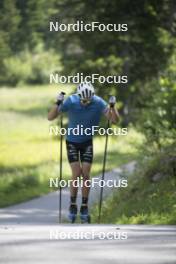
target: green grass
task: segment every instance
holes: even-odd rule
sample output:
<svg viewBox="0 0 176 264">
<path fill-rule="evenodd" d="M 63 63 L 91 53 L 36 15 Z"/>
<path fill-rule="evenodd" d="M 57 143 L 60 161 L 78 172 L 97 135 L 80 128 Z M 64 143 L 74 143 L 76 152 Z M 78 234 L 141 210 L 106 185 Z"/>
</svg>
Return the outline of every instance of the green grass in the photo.
<svg viewBox="0 0 176 264">
<path fill-rule="evenodd" d="M 64 90 L 68 94 L 73 91 L 73 86 L 36 86 L 32 87 L 23 87 L 12 89 L 4 87 L 0 89 L 0 120 L 1 118 L 0 128 L 0 207 L 2 207 L 23 201 L 53 191 L 49 186 L 49 178 L 52 177 L 54 178 L 59 176 L 59 139 L 49 136 L 49 129 L 50 125 L 56 125 L 58 121 L 50 122 L 47 119 L 47 112 L 55 98 L 57 92 Z M 138 149 L 143 140 L 143 136 L 132 129 L 128 132 L 128 136 L 112 137 L 109 138 L 108 149 L 107 170 L 117 167 L 139 157 Z M 94 141 L 94 164 L 92 168 L 92 176 L 102 171 L 102 165 L 105 137 L 96 137 Z M 66 149 L 64 143 L 63 158 L 63 175 L 65 179 L 69 178 L 71 173 L 66 156 Z"/>
<path fill-rule="evenodd" d="M 102 218 L 101 218 L 103 223 L 126 224 L 176 224 L 176 177 L 173 166 L 176 166 L 169 162 L 169 156 L 164 157 L 164 159 L 160 153 L 160 156 L 152 157 L 150 161 L 142 162 L 132 177 L 129 178 L 128 183 L 128 187 L 124 189 L 115 190 L 109 198 L 103 203 Z M 152 176 L 157 173 L 162 173 L 163 177 L 157 182 L 152 182 Z M 93 222 L 97 222 L 97 218 L 98 206 L 96 205 L 93 209 L 92 213 L 93 217 Z M 174 155 L 172 152 L 170 156 Z"/>
</svg>

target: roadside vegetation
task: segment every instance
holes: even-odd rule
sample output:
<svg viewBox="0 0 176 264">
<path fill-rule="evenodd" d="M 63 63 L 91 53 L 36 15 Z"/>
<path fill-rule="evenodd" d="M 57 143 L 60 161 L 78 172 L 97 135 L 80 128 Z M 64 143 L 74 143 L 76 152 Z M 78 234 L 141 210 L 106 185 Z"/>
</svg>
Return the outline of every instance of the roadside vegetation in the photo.
<svg viewBox="0 0 176 264">
<path fill-rule="evenodd" d="M 138 160 L 138 165 L 133 175 L 128 178 L 128 187 L 114 190 L 109 198 L 106 199 L 103 203 L 101 221 L 102 223 L 125 224 L 176 224 L 176 155 L 175 157 L 176 149 L 176 144 L 175 147 L 165 149 L 163 153 L 158 153 L 153 157 L 145 152 L 145 157 L 142 155 L 140 160 Z M 92 214 L 93 222 L 97 223 L 98 205 L 93 206 Z"/>
</svg>

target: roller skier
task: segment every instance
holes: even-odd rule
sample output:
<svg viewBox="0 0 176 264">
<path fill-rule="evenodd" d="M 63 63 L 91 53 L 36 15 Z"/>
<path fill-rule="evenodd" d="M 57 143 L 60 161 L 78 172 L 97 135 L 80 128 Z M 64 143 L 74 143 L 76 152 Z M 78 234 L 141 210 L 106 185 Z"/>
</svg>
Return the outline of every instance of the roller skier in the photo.
<svg viewBox="0 0 176 264">
<path fill-rule="evenodd" d="M 56 103 L 54 105 L 51 109 L 48 114 L 48 120 L 53 120 L 58 117 L 59 114 L 66 112 L 68 116 L 68 130 L 70 127 L 70 134 L 67 129 L 66 142 L 67 156 L 71 168 L 72 174 L 72 184 L 70 190 L 70 194 L 69 219 L 73 224 L 76 219 L 78 211 L 77 204 L 77 197 L 78 187 L 75 188 L 74 181 L 81 177 L 83 181 L 82 192 L 82 203 L 79 211 L 80 217 L 82 223 L 90 222 L 90 218 L 89 214 L 88 205 L 89 193 L 90 189 L 85 182 L 90 178 L 91 167 L 93 162 L 93 138 L 92 133 L 74 134 L 72 129 L 76 128 L 78 125 L 83 127 L 90 131 L 93 126 L 98 126 L 102 113 L 110 122 L 115 123 L 119 120 L 119 116 L 118 112 L 115 106 L 116 99 L 113 95 L 110 99 L 109 105 L 100 97 L 96 95 L 94 88 L 90 82 L 84 82 L 78 85 L 76 93 L 69 96 L 64 100 L 64 94 L 60 93 L 57 97 Z"/>
</svg>

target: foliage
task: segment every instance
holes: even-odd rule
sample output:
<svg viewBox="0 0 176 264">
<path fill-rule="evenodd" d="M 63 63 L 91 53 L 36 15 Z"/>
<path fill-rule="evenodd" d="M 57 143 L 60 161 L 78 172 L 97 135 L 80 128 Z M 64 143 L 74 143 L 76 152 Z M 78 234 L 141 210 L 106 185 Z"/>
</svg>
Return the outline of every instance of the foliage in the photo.
<svg viewBox="0 0 176 264">
<path fill-rule="evenodd" d="M 61 67 L 60 60 L 59 56 L 54 53 L 53 50 L 44 51 L 41 47 L 37 47 L 35 51 L 31 52 L 27 50 L 22 52 L 15 56 L 7 57 L 9 58 L 4 59 L 4 66 L 6 74 L 5 73 L 4 78 L 8 79 L 8 83 L 12 86 L 17 86 L 15 85 L 23 83 L 36 84 L 46 83 L 49 81 L 49 77 L 50 73 L 55 72 L 59 72 L 61 71 Z"/>
<path fill-rule="evenodd" d="M 135 1 L 124 0 L 108 2 L 104 0 L 92 1 L 72 1 L 64 0 L 60 1 L 52 0 L 48 1 L 44 0 L 29 0 L 25 1 L 21 0 L 2 0 L 0 4 L 1 13 L 0 22 L 0 84 L 15 85 L 20 82 L 33 83 L 48 83 L 48 71 L 60 71 L 60 65 L 58 55 L 62 57 L 62 69 L 64 74 L 73 74 L 77 72 L 82 72 L 85 74 L 97 73 L 103 75 L 127 75 L 129 84 L 107 84 L 103 85 L 96 83 L 97 90 L 105 97 L 112 93 L 117 96 L 121 104 L 121 111 L 124 125 L 135 121 L 133 115 L 136 110 L 140 110 L 140 99 L 144 93 L 148 96 L 151 94 L 149 85 L 153 85 L 153 90 L 157 89 L 159 98 L 160 93 L 152 79 L 158 79 L 161 74 L 166 69 L 169 60 L 174 51 L 175 35 L 175 18 L 176 6 L 174 1 L 161 0 Z M 118 24 L 128 23 L 128 32 L 84 32 L 49 32 L 49 21 L 59 21 L 59 23 L 75 23 L 77 20 L 85 22 L 98 21 L 105 24 L 112 23 Z M 37 49 L 42 46 L 42 51 Z"/>
<path fill-rule="evenodd" d="M 128 179 L 128 187 L 114 190 L 110 198 L 108 198 L 103 205 L 102 223 L 125 224 L 176 224 L 176 204 L 175 200 L 176 180 L 176 160 L 173 151 L 173 147 L 169 149 L 167 147 L 162 154 L 154 155 L 144 159 L 139 164 L 137 169 L 132 176 Z M 96 222 L 97 218 L 98 206 L 94 207 L 92 212 L 93 216 L 93 221 Z M 157 173 L 160 178 L 155 182 L 153 178 Z M 174 150 L 176 154 L 176 145 Z"/>
<path fill-rule="evenodd" d="M 174 16 L 175 12 L 175 6 L 174 1 L 155 1 L 151 0 L 147 1 L 111 1 L 111 3 L 104 0 L 83 2 L 79 1 L 72 1 L 70 9 L 70 1 L 64 0 L 60 5 L 58 12 L 61 21 L 68 23 L 72 23 L 78 20 L 87 23 L 94 21 L 98 21 L 105 24 L 112 23 L 128 23 L 128 32 L 101 32 L 97 31 L 93 32 L 71 32 L 61 34 L 62 41 L 61 46 L 64 51 L 61 55 L 64 66 L 64 71 L 67 75 L 73 72 L 82 72 L 85 74 L 89 74 L 93 72 L 100 73 L 103 75 L 128 75 L 129 85 L 125 84 L 108 84 L 102 85 L 96 82 L 96 87 L 107 96 L 111 93 L 115 94 L 122 103 L 122 107 L 121 112 L 125 119 L 125 123 L 129 123 L 129 121 L 133 121 L 133 111 L 136 110 L 138 101 L 141 96 L 141 86 L 145 93 L 150 93 L 145 85 L 154 78 L 157 78 L 160 73 L 164 70 L 173 51 L 175 40 L 174 34 L 175 24 Z"/>
<path fill-rule="evenodd" d="M 139 105 L 138 109 L 140 110 L 137 115 L 138 119 L 138 127 L 146 136 L 149 147 L 154 146 L 159 149 L 166 145 L 172 144 L 176 137 L 176 109 L 175 105 L 176 99 L 176 73 L 175 75 L 176 69 L 175 63 L 176 57 L 176 52 L 172 57 L 168 68 L 163 72 L 161 76 L 157 79 L 152 80 L 152 82 L 146 84 L 147 87 L 144 91 L 143 94 L 139 100 Z M 148 90 L 148 93 L 144 93 L 146 89 Z"/>
</svg>

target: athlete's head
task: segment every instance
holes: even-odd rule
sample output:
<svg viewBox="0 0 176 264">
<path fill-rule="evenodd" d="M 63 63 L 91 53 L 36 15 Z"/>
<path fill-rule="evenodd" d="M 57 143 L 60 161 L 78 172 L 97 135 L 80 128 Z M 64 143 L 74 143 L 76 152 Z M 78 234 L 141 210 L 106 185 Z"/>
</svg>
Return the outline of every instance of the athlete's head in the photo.
<svg viewBox="0 0 176 264">
<path fill-rule="evenodd" d="M 92 98 L 94 94 L 95 93 L 94 88 L 90 82 L 82 82 L 82 84 L 81 82 L 77 88 L 77 94 L 79 95 L 80 99 L 83 104 L 87 104 L 90 103 Z"/>
</svg>

